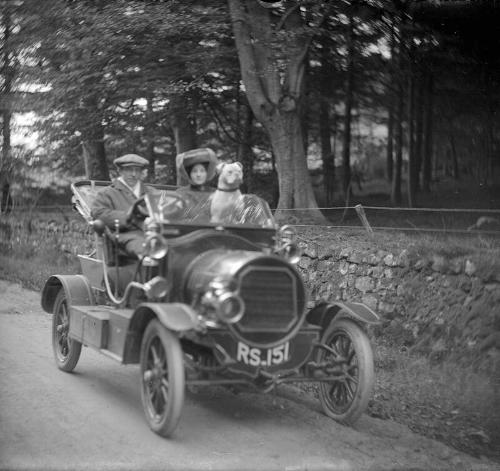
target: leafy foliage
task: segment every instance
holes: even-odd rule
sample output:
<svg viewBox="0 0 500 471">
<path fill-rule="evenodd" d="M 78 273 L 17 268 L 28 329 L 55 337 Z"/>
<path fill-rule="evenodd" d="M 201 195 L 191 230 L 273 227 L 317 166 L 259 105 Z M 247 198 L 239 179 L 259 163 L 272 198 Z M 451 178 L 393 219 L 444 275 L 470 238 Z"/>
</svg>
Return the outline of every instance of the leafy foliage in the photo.
<svg viewBox="0 0 500 471">
<path fill-rule="evenodd" d="M 80 175 L 106 176 L 110 161 L 123 151 L 145 154 L 158 178 L 171 174 L 174 155 L 185 145 L 208 145 L 216 149 L 220 157 L 245 159 L 249 180 L 254 167 L 253 148 L 269 158 L 277 152 L 267 126 L 262 126 L 261 107 L 248 112 L 253 91 L 241 86 L 242 69 L 235 46 L 228 1 L 218 0 L 207 3 L 197 0 L 44 0 L 42 9 L 36 0 L 0 0 L 2 21 L 11 20 L 10 35 L 1 34 L 2 55 L 0 82 L 2 109 L 11 112 L 35 111 L 42 145 L 35 158 L 49 168 Z M 259 64 L 268 64 L 257 78 L 263 83 L 265 74 L 276 74 L 280 88 L 292 85 L 288 58 L 299 52 L 308 52 L 304 57 L 305 94 L 301 95 L 301 129 L 310 157 L 323 157 L 323 173 L 327 173 L 326 163 L 339 161 L 344 146 L 350 143 L 351 163 L 371 173 L 383 158 L 388 111 L 400 99 L 403 111 L 396 121 L 401 125 L 402 138 L 397 142 L 403 156 L 411 150 L 415 156 L 417 175 L 424 179 L 425 161 L 436 155 L 430 179 L 442 174 L 473 174 L 479 181 L 490 182 L 498 163 L 498 116 L 495 111 L 499 102 L 496 47 L 498 40 L 493 32 L 499 10 L 478 6 L 448 16 L 446 11 L 410 2 L 375 0 L 344 2 L 306 2 L 291 0 L 262 7 L 254 0 L 244 0 L 245 22 L 253 15 L 262 31 L 267 17 L 276 30 L 262 42 L 255 30 L 249 40 L 257 54 Z M 410 77 L 416 90 L 412 115 L 408 115 Z M 347 98 L 352 93 L 352 121 L 344 121 Z M 351 92 L 347 93 L 348 64 L 352 64 L 353 84 Z M 20 153 L 20 162 L 33 157 L 27 152 Z M 348 49 L 350 23 L 352 27 L 352 49 Z M 305 157 L 294 150 L 294 159 L 299 161 Z M 181 135 L 192 136 L 182 145 Z M 9 146 L 4 134 L 3 147 Z"/>
</svg>

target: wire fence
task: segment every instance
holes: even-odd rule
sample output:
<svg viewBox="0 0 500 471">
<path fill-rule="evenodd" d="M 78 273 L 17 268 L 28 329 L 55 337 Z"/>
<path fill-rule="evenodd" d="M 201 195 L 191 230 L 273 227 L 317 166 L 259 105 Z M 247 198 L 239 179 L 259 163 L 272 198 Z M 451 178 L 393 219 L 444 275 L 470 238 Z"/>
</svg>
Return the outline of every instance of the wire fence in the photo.
<svg viewBox="0 0 500 471">
<path fill-rule="evenodd" d="M 365 231 L 371 233 L 375 231 L 393 231 L 443 234 L 500 236 L 500 209 L 462 208 L 413 208 L 370 206 L 348 206 L 320 207 L 319 209 L 325 217 L 327 223 L 321 224 L 309 222 L 307 216 L 310 212 L 310 208 L 280 209 L 280 213 L 285 216 L 289 223 L 297 227 L 321 227 L 334 230 L 348 230 Z M 41 205 L 39 206 L 16 206 L 10 214 L 11 217 L 17 215 L 21 217 L 42 215 L 56 219 L 58 215 L 67 220 L 80 217 L 73 209 L 72 205 Z"/>
<path fill-rule="evenodd" d="M 460 208 L 410 208 L 367 206 L 358 205 L 354 206 L 332 207 L 323 207 L 319 208 L 330 223 L 323 227 L 342 230 L 351 229 L 357 229 L 369 232 L 378 231 L 393 231 L 458 234 L 466 235 L 477 234 L 500 236 L 500 209 Z M 306 207 L 280 210 L 293 221 L 295 214 L 299 220 L 308 210 Z M 317 224 L 309 223 L 302 223 L 298 220 L 293 224 L 299 227 L 317 226 Z"/>
</svg>

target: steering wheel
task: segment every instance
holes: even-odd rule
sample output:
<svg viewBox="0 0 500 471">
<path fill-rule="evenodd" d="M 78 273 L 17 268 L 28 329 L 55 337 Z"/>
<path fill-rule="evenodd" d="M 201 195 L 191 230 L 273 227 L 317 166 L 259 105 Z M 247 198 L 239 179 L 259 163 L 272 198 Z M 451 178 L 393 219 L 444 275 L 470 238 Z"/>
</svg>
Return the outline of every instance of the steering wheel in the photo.
<svg viewBox="0 0 500 471">
<path fill-rule="evenodd" d="M 166 219 L 174 219 L 184 213 L 187 207 L 186 200 L 180 195 L 176 193 L 164 191 L 162 194 L 159 201 L 159 208 L 162 212 L 163 217 Z"/>
<path fill-rule="evenodd" d="M 133 222 L 134 219 L 143 220 L 150 215 L 146 207 L 144 197 L 141 197 L 134 202 L 127 212 L 126 220 L 128 224 L 129 223 Z"/>
</svg>

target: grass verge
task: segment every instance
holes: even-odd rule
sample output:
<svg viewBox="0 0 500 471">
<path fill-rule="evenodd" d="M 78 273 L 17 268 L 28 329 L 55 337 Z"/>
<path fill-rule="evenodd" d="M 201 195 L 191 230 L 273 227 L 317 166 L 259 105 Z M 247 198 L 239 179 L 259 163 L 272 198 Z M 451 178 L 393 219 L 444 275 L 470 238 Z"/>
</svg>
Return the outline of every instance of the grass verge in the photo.
<svg viewBox="0 0 500 471">
<path fill-rule="evenodd" d="M 435 364 L 427 357 L 411 354 L 394 346 L 384 344 L 379 340 L 375 346 L 376 382 L 373 398 L 369 407 L 369 414 L 375 417 L 394 420 L 408 426 L 412 431 L 443 442 L 459 450 L 464 451 L 477 457 L 484 456 L 500 462 L 500 412 L 499 377 L 488 377 L 475 370 L 474 365 L 465 367 L 453 362 Z"/>
<path fill-rule="evenodd" d="M 38 253 L 28 258 L 12 255 L 0 255 L 0 278 L 6 279 L 12 282 L 18 283 L 25 288 L 35 290 L 41 290 L 45 282 L 51 275 L 58 274 L 76 274 L 80 272 L 80 266 L 77 257 L 72 255 L 53 250 L 46 250 Z"/>
</svg>

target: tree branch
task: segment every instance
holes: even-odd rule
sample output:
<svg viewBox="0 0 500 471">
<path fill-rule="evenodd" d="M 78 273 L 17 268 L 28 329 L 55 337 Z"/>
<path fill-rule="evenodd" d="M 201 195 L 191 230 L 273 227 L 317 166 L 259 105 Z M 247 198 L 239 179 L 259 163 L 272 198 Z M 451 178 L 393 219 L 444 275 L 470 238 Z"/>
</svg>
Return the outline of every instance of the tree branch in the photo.
<svg viewBox="0 0 500 471">
<path fill-rule="evenodd" d="M 253 104 L 254 113 L 258 116 L 262 116 L 262 110 L 268 106 L 268 101 L 263 87 L 258 74 L 259 70 L 252 42 L 252 37 L 245 13 L 243 4 L 244 0 L 228 0 L 235 41 L 241 67 L 242 78 L 249 98 Z"/>
<path fill-rule="evenodd" d="M 314 36 L 314 31 L 321 27 L 327 18 L 332 8 L 332 2 L 328 2 L 327 4 L 320 5 L 318 8 L 325 7 L 316 25 L 308 27 L 310 31 L 307 35 L 302 45 L 298 44 L 300 40 L 296 39 L 295 46 L 291 48 L 294 53 L 289 53 L 289 64 L 287 72 L 287 76 L 289 84 L 288 89 L 289 93 L 292 97 L 296 97 L 300 95 L 305 71 L 304 62 L 310 47 L 310 45 Z M 287 20 L 291 20 L 291 22 L 297 23 L 301 21 L 300 12 L 290 9 L 287 13 Z M 286 27 L 286 22 L 284 24 Z"/>
<path fill-rule="evenodd" d="M 205 105 L 209 110 L 215 120 L 219 125 L 225 135 L 233 142 L 237 144 L 241 144 L 240 140 L 229 134 L 229 133 L 226 129 L 226 127 L 223 122 L 222 118 L 219 117 L 218 113 L 214 107 L 207 101 L 204 102 Z"/>
<path fill-rule="evenodd" d="M 276 26 L 276 31 L 278 31 L 285 25 L 286 21 L 291 14 L 297 9 L 299 8 L 299 4 L 297 3 L 298 4 L 294 5 L 285 12 Z"/>
</svg>

